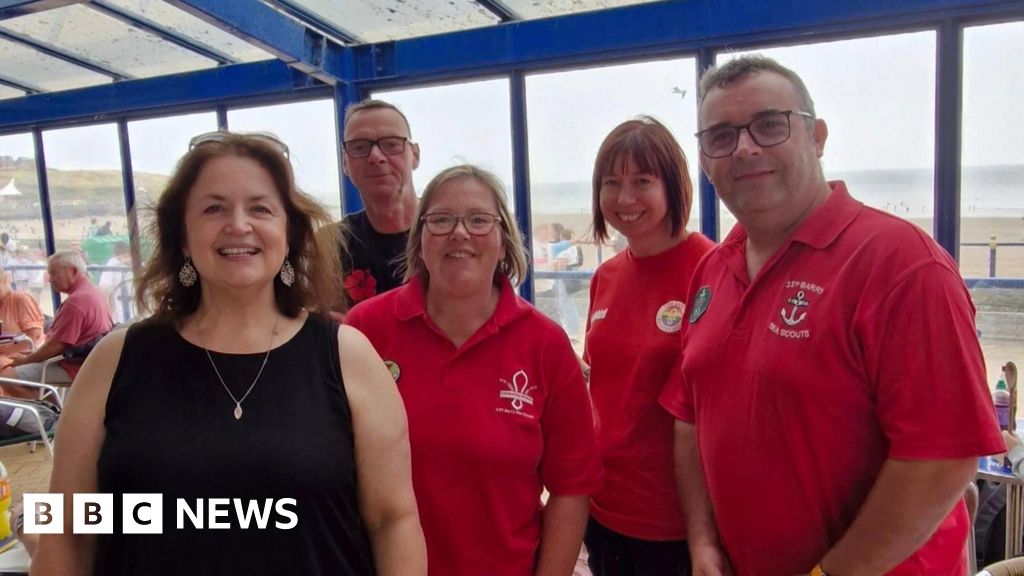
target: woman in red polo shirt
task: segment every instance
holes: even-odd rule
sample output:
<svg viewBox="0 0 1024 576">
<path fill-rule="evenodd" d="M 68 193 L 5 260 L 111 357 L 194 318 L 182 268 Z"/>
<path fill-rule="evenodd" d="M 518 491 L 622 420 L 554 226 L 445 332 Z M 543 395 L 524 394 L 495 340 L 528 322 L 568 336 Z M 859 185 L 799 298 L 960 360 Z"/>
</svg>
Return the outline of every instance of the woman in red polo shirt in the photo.
<svg viewBox="0 0 1024 576">
<path fill-rule="evenodd" d="M 439 173 L 426 188 L 408 241 L 406 285 L 356 305 L 345 320 L 365 333 L 390 368 L 406 406 L 412 451 L 413 483 L 427 545 L 429 573 L 434 576 L 501 576 L 570 575 L 579 552 L 587 517 L 588 497 L 600 487 L 600 470 L 587 394 L 578 363 L 564 331 L 515 294 L 514 285 L 523 279 L 527 269 L 522 240 L 508 210 L 500 182 L 492 174 L 472 166 L 457 166 Z M 540 502 L 545 489 L 550 493 L 545 505 Z"/>
<path fill-rule="evenodd" d="M 629 247 L 598 267 L 591 284 L 584 359 L 591 368 L 590 382 L 598 439 L 606 474 L 604 489 L 592 498 L 586 538 L 590 565 L 595 576 L 623 574 L 647 575 L 690 574 L 684 522 L 673 475 L 673 418 L 658 405 L 658 396 L 670 378 L 677 377 L 680 354 L 680 331 L 684 324 L 689 281 L 696 263 L 714 244 L 704 236 L 685 230 L 692 202 L 692 187 L 684 154 L 669 130 L 655 119 L 643 116 L 618 125 L 605 139 L 598 152 L 593 175 L 593 226 L 597 242 L 607 242 L 610 226 L 626 238 Z"/>
</svg>

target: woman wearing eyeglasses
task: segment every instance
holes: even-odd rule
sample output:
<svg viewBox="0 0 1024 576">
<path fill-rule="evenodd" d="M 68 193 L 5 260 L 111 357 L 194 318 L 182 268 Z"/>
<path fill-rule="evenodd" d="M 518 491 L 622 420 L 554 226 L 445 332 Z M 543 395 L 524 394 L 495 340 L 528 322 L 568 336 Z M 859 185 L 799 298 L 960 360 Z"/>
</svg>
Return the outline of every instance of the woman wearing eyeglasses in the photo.
<svg viewBox="0 0 1024 576">
<path fill-rule="evenodd" d="M 598 243 L 608 240 L 609 226 L 626 238 L 629 247 L 598 267 L 591 283 L 584 361 L 590 366 L 590 387 L 606 479 L 604 489 L 592 498 L 586 538 L 590 565 L 595 576 L 626 574 L 644 575 L 690 574 L 684 523 L 673 474 L 673 417 L 658 405 L 658 397 L 668 381 L 679 373 L 680 333 L 687 320 L 688 285 L 697 261 L 714 246 L 705 236 L 685 229 L 692 203 L 692 186 L 684 154 L 669 130 L 655 119 L 643 115 L 613 128 L 599 149 L 593 173 L 593 226 Z"/>
<path fill-rule="evenodd" d="M 389 366 L 403 398 L 409 419 L 414 485 L 427 544 L 430 575 L 439 576 L 569 576 L 579 555 L 589 497 L 601 484 L 587 392 L 570 343 L 561 328 L 516 295 L 514 289 L 528 270 L 521 238 L 511 218 L 500 183 L 494 175 L 473 166 L 456 166 L 439 173 L 425 188 L 406 251 L 408 284 L 355 306 L 345 320 L 365 333 Z M 540 502 L 545 488 L 550 494 L 545 505 Z"/>
<path fill-rule="evenodd" d="M 65 494 L 65 534 L 43 537 L 32 568 L 33 575 L 291 574 L 370 575 L 426 574 L 425 548 L 412 489 L 406 424 L 401 401 L 388 372 L 366 339 L 352 327 L 340 327 L 311 310 L 329 310 L 341 299 L 333 240 L 316 234 L 330 219 L 322 208 L 296 188 L 284 145 L 269 137 L 218 132 L 197 137 L 160 198 L 153 227 L 154 252 L 137 284 L 139 307 L 153 311 L 150 318 L 107 337 L 95 348 L 80 372 L 62 418 L 50 491 Z M 113 493 L 112 535 L 72 534 L 72 493 Z M 129 534 L 121 515 L 122 495 L 162 494 L 162 534 Z M 143 522 L 154 517 L 152 505 L 123 510 Z"/>
</svg>

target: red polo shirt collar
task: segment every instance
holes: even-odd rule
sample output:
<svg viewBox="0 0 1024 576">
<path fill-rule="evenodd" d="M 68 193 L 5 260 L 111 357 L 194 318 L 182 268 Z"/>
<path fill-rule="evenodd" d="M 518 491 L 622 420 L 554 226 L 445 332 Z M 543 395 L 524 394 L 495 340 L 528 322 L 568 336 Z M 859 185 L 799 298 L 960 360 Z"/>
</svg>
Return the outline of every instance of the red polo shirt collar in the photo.
<svg viewBox="0 0 1024 576">
<path fill-rule="evenodd" d="M 828 181 L 831 191 L 825 202 L 815 210 L 783 244 L 765 267 L 766 268 L 788 250 L 793 243 L 797 242 L 819 250 L 826 248 L 835 241 L 854 220 L 863 208 L 863 204 L 850 196 L 844 181 Z M 726 252 L 726 262 L 731 271 L 740 278 L 746 278 L 745 243 L 747 236 L 742 224 L 737 223 L 723 242 L 720 249 Z"/>
<path fill-rule="evenodd" d="M 477 342 L 496 333 L 503 327 L 513 322 L 529 312 L 531 306 L 516 294 L 508 278 L 496 273 L 495 282 L 500 288 L 499 300 L 493 316 L 460 348 L 467 349 Z M 419 317 L 436 332 L 441 333 L 427 313 L 426 304 L 426 287 L 423 275 L 420 274 L 410 279 L 406 288 L 397 295 L 395 308 L 396 318 L 405 322 Z"/>
<path fill-rule="evenodd" d="M 75 292 L 85 285 L 90 284 L 89 280 L 85 274 L 79 274 L 76 279 L 67 292 L 69 295 Z"/>
</svg>

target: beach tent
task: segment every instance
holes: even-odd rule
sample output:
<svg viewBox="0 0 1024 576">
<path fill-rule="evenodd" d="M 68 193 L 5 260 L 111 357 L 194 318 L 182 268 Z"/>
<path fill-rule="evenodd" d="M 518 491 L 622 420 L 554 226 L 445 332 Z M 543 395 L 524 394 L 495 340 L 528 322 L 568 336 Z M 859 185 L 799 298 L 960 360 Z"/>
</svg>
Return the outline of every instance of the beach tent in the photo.
<svg viewBox="0 0 1024 576">
<path fill-rule="evenodd" d="M 12 177 L 8 184 L 0 190 L 0 196 L 22 196 L 21 192 L 17 189 L 15 185 L 14 178 Z"/>
</svg>

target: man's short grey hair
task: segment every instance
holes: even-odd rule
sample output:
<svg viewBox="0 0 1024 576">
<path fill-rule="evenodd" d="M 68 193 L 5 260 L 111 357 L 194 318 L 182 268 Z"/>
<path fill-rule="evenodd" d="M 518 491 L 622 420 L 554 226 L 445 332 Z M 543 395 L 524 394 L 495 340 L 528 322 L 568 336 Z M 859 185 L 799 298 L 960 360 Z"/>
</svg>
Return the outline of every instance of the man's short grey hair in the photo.
<svg viewBox="0 0 1024 576">
<path fill-rule="evenodd" d="M 372 110 L 379 110 L 381 109 L 394 111 L 401 117 L 406 126 L 408 138 L 412 138 L 411 131 L 411 127 L 407 117 L 397 106 L 386 101 L 374 99 L 369 99 L 349 105 L 345 112 L 343 126 L 343 135 L 353 117 L 360 112 Z"/>
<path fill-rule="evenodd" d="M 713 88 L 724 88 L 750 75 L 766 72 L 777 74 L 788 80 L 794 87 L 805 111 L 816 117 L 814 103 L 804 82 L 796 72 L 780 64 L 776 60 L 757 54 L 741 56 L 719 66 L 712 66 L 705 71 L 700 82 L 701 103 Z"/>
<path fill-rule="evenodd" d="M 70 250 L 58 251 L 48 258 L 48 263 L 58 265 L 64 267 L 72 267 L 78 270 L 80 275 L 85 275 L 87 272 L 87 267 L 83 258 L 79 252 Z"/>
</svg>

